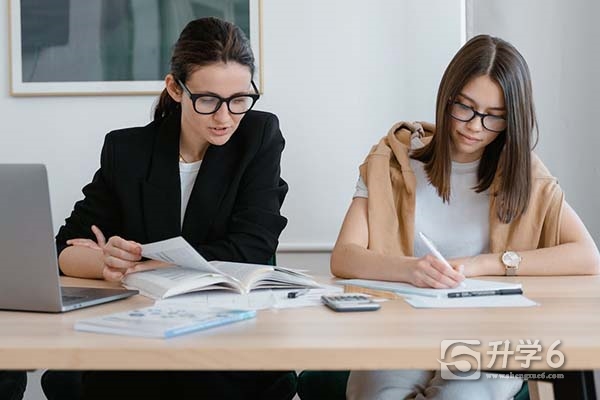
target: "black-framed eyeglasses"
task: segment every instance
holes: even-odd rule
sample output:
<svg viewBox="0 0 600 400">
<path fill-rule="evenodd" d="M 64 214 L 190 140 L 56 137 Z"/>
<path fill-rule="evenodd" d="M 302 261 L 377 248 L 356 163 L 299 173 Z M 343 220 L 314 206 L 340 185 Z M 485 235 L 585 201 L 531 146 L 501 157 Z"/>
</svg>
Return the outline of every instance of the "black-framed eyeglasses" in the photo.
<svg viewBox="0 0 600 400">
<path fill-rule="evenodd" d="M 225 102 L 230 113 L 238 115 L 248 112 L 254 105 L 260 96 L 257 88 L 253 81 L 251 81 L 252 86 L 256 93 L 254 94 L 239 94 L 231 96 L 227 98 L 223 98 L 219 96 L 211 94 L 193 94 L 181 80 L 177 80 L 178 83 L 187 94 L 192 101 L 194 110 L 199 114 L 206 115 L 212 114 L 218 111 Z"/>
<path fill-rule="evenodd" d="M 504 131 L 507 127 L 507 120 L 503 117 L 489 114 L 479 113 L 471 107 L 457 101 L 451 101 L 449 104 L 449 114 L 455 119 L 464 122 L 469 122 L 477 116 L 481 118 L 481 122 L 484 128 L 490 131 L 499 133 Z"/>
</svg>

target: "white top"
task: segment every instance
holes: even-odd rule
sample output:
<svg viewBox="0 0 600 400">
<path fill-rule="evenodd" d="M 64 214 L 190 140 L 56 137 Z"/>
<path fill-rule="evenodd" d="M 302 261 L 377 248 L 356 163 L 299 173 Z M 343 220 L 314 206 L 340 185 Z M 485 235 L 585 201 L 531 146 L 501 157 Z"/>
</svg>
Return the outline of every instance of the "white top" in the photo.
<svg viewBox="0 0 600 400">
<path fill-rule="evenodd" d="M 422 162 L 411 159 L 410 163 L 416 177 L 415 235 L 414 242 L 414 255 L 419 258 L 430 252 L 418 237 L 418 231 L 423 232 L 431 239 L 438 249 L 446 258 L 467 257 L 489 252 L 489 190 L 477 194 L 472 188 L 477 185 L 477 169 L 480 162 L 462 163 L 452 162 L 451 183 L 451 195 L 449 203 L 444 203 L 434 187 L 429 182 Z M 362 178 L 359 176 L 354 197 L 368 198 L 368 190 Z"/>
<path fill-rule="evenodd" d="M 199 161 L 188 163 L 179 162 L 180 179 L 181 187 L 181 227 L 183 224 L 185 213 L 191 194 L 196 178 L 202 162 L 200 159 Z"/>
</svg>

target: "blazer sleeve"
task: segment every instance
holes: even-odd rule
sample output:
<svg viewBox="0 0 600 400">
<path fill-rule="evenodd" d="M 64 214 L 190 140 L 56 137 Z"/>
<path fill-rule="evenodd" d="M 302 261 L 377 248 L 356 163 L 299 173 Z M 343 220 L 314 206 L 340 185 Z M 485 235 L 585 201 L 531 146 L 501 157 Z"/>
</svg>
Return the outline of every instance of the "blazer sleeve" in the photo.
<svg viewBox="0 0 600 400">
<path fill-rule="evenodd" d="M 285 142 L 280 130 L 277 117 L 271 114 L 265 120 L 263 127 L 263 138 L 258 150 L 250 162 L 242 177 L 236 199 L 228 225 L 226 238 L 199 244 L 196 248 L 207 260 L 225 260 L 256 263 L 266 263 L 276 252 L 279 237 L 288 220 L 279 213 L 288 189 L 288 184 L 281 178 L 280 161 Z"/>
<path fill-rule="evenodd" d="M 114 159 L 114 144 L 109 133 L 105 139 L 101 154 L 100 167 L 96 172 L 91 182 L 82 189 L 84 198 L 76 203 L 70 216 L 65 220 L 65 224 L 60 228 L 56 237 L 57 256 L 67 247 L 66 241 L 75 238 L 86 238 L 96 240 L 91 228 L 94 223 L 102 230 L 106 237 L 110 237 L 120 231 L 121 221 L 120 212 L 113 187 Z"/>
</svg>

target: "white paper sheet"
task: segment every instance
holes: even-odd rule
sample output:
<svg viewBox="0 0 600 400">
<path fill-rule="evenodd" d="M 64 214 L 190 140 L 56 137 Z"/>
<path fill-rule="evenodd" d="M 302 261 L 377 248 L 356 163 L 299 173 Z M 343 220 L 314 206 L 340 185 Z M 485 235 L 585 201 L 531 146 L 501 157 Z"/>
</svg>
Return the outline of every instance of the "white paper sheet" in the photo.
<svg viewBox="0 0 600 400">
<path fill-rule="evenodd" d="M 426 296 L 407 296 L 404 298 L 407 303 L 416 308 L 481 308 L 504 307 L 531 307 L 539 304 L 522 295 L 496 295 L 494 296 L 483 296 L 456 298 L 428 297 Z"/>
<path fill-rule="evenodd" d="M 289 292 L 295 292 L 299 289 L 276 289 L 256 290 L 246 294 L 241 294 L 229 292 L 216 292 L 212 291 L 191 293 L 157 301 L 156 305 L 203 307 L 209 308 L 214 307 L 229 309 L 238 309 L 259 310 L 273 308 L 294 308 L 321 305 L 321 295 L 328 294 L 340 293 L 344 290 L 340 286 L 323 285 L 323 288 L 309 289 L 307 293 L 295 298 L 290 299 L 287 296 Z"/>
<path fill-rule="evenodd" d="M 339 280 L 335 283 L 342 285 L 352 285 L 376 290 L 393 292 L 399 295 L 413 295 L 433 297 L 447 297 L 451 293 L 476 291 L 485 291 L 505 289 L 519 289 L 523 286 L 517 282 L 506 282 L 482 280 L 468 278 L 463 281 L 464 285 L 451 289 L 444 289 L 422 288 L 416 287 L 408 283 L 358 279 Z"/>
<path fill-rule="evenodd" d="M 155 260 L 163 261 L 170 264 L 191 268 L 205 272 L 218 273 L 222 273 L 200 255 L 182 236 L 148 244 L 142 245 L 142 256 Z"/>
</svg>

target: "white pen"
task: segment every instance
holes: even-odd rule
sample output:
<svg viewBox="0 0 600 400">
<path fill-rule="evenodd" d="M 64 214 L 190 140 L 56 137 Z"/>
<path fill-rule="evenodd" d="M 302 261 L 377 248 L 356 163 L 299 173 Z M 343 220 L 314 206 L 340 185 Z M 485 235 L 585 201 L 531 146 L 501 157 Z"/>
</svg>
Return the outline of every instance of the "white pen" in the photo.
<svg viewBox="0 0 600 400">
<path fill-rule="evenodd" d="M 454 270 L 454 269 L 448 262 L 435 246 L 431 240 L 423 233 L 419 231 L 419 237 L 435 257 L 441 261 L 445 265 L 449 268 L 449 269 Z M 464 287 L 465 285 L 462 281 L 459 286 Z"/>
</svg>

